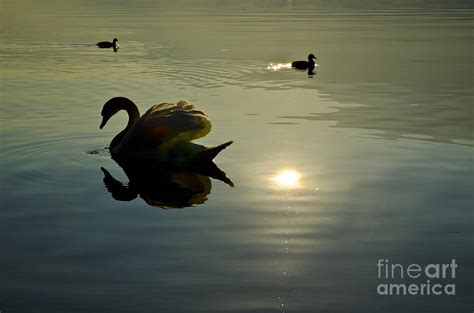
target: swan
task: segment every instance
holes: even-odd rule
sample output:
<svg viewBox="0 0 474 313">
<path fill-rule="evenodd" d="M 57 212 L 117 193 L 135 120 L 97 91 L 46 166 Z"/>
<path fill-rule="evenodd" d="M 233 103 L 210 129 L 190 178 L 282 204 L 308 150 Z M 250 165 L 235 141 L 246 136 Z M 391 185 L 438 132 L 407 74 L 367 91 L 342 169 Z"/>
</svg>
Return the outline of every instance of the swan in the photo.
<svg viewBox="0 0 474 313">
<path fill-rule="evenodd" d="M 216 157 L 218 153 L 234 142 L 232 141 L 213 147 L 208 147 L 196 144 L 190 141 L 206 136 L 210 132 L 212 125 L 207 116 L 195 106 L 187 101 L 180 101 L 176 103 L 163 103 L 154 105 L 141 117 L 138 109 L 134 102 L 124 97 L 114 97 L 106 102 L 101 110 L 102 120 L 99 129 L 103 128 L 111 117 L 121 110 L 125 110 L 128 115 L 128 122 L 125 128 L 112 139 L 109 149 L 112 157 L 117 160 L 143 160 L 157 162 L 170 162 L 178 165 L 210 162 Z"/>
<path fill-rule="evenodd" d="M 290 64 L 293 68 L 302 69 L 314 69 L 315 65 L 315 61 L 317 58 L 313 55 L 315 54 L 309 54 L 308 57 L 308 61 L 294 61 Z"/>
<path fill-rule="evenodd" d="M 113 42 L 104 41 L 102 42 L 98 42 L 96 45 L 100 48 L 114 48 L 114 50 L 117 50 L 119 48 L 118 39 L 114 37 Z"/>
</svg>

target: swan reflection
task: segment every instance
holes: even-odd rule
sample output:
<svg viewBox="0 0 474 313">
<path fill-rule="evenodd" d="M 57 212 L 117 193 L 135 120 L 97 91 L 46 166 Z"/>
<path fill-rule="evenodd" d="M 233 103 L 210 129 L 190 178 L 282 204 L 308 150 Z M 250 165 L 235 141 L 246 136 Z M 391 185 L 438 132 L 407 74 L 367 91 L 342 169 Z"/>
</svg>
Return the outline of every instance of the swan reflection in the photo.
<svg viewBox="0 0 474 313">
<path fill-rule="evenodd" d="M 194 168 L 172 168 L 157 163 L 153 164 L 121 163 L 120 165 L 129 179 L 128 183 L 121 182 L 113 177 L 107 169 L 100 167 L 104 175 L 103 181 L 107 189 L 111 194 L 114 199 L 121 201 L 131 201 L 135 199 L 139 196 L 150 206 L 166 209 L 182 208 L 195 206 L 206 202 L 212 188 L 211 178 L 219 180 L 233 187 L 234 185 L 224 172 L 218 168 L 214 162 L 209 162 Z"/>
</svg>

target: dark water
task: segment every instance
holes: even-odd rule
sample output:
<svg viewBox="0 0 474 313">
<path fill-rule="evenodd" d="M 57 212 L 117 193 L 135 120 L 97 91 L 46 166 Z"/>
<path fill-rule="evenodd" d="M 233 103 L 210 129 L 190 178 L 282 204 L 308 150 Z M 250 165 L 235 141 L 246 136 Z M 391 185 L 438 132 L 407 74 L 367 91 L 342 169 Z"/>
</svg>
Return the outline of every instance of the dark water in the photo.
<svg viewBox="0 0 474 313">
<path fill-rule="evenodd" d="M 1 2 L 1 148 L 0 275 L 0 311 L 12 312 L 472 312 L 473 238 L 473 48 L 474 7 L 470 1 L 111 1 L 6 1 Z M 129 201 L 116 201 L 104 186 L 102 166 L 116 179 L 126 183 L 128 178 L 105 150 L 111 139 L 126 123 L 125 114 L 113 118 L 102 132 L 98 129 L 102 104 L 110 98 L 118 95 L 132 98 L 143 112 L 154 103 L 190 99 L 209 115 L 214 129 L 201 143 L 212 145 L 232 140 L 236 141 L 215 160 L 236 185 L 232 188 L 218 180 L 201 179 L 203 203 L 189 208 L 165 210 L 148 205 L 145 196 Z M 457 261 L 456 296 L 378 296 L 377 262 L 380 258 L 403 264 L 449 263 L 452 258 Z M 305 58 L 311 51 L 319 56 L 315 76 L 285 68 L 273 70 L 267 66 Z M 95 42 L 119 37 L 119 52 L 96 49 Z"/>
</svg>

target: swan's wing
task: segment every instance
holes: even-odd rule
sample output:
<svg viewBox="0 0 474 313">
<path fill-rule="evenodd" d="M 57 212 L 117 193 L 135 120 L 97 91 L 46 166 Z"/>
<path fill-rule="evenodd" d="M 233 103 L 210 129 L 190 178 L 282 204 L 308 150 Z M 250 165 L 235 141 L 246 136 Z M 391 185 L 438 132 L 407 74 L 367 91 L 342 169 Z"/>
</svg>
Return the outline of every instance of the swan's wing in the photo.
<svg viewBox="0 0 474 313">
<path fill-rule="evenodd" d="M 172 143 L 188 141 L 203 137 L 210 132 L 212 125 L 207 116 L 201 111 L 197 110 L 195 106 L 186 101 L 181 101 L 175 104 L 171 103 L 163 103 L 152 106 L 136 123 L 127 133 L 121 144 L 128 144 L 132 143 L 138 149 L 152 149 L 166 143 Z"/>
<path fill-rule="evenodd" d="M 181 101 L 175 104 L 165 103 L 152 106 L 142 117 L 141 119 L 149 132 L 155 135 L 153 137 L 161 137 L 164 142 L 168 142 L 172 141 L 177 142 L 194 140 L 205 136 L 210 132 L 212 125 L 209 119 L 203 112 L 198 110 L 195 106 L 186 101 Z"/>
</svg>

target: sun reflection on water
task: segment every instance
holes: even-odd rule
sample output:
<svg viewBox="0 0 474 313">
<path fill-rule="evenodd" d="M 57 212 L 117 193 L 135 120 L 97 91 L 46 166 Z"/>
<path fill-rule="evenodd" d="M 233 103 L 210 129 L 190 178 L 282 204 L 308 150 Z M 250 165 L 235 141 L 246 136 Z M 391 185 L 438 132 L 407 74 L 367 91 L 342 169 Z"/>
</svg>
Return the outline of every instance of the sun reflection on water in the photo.
<svg viewBox="0 0 474 313">
<path fill-rule="evenodd" d="M 270 63 L 270 65 L 266 68 L 268 69 L 276 71 L 282 69 L 290 69 L 291 67 L 291 63 L 277 63 L 279 64 Z"/>
<path fill-rule="evenodd" d="M 294 189 L 299 187 L 300 185 L 300 181 L 301 175 L 298 171 L 291 169 L 284 169 L 279 172 L 275 175 L 272 178 L 273 183 L 278 187 L 282 189 Z"/>
</svg>

